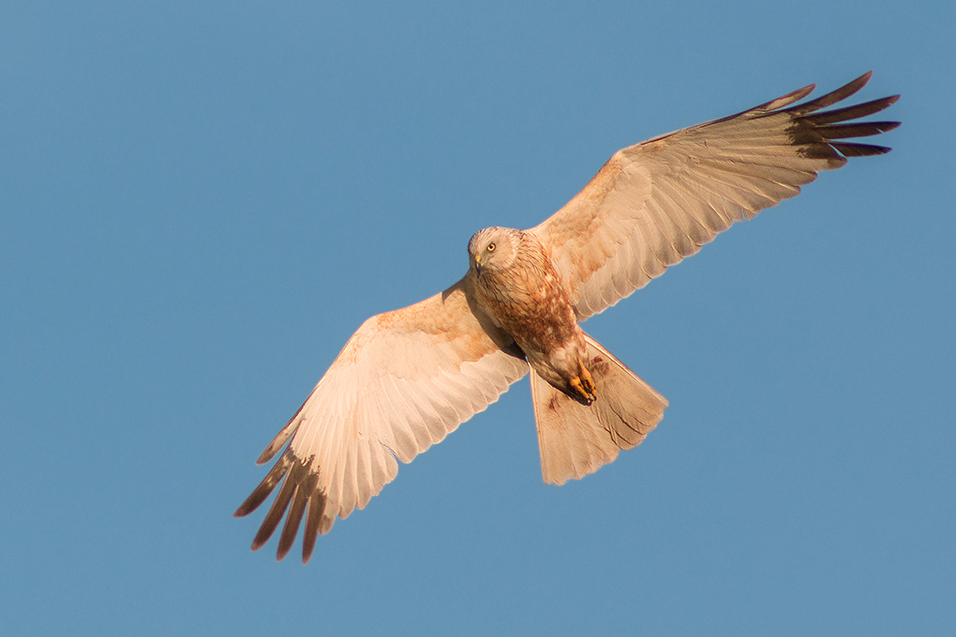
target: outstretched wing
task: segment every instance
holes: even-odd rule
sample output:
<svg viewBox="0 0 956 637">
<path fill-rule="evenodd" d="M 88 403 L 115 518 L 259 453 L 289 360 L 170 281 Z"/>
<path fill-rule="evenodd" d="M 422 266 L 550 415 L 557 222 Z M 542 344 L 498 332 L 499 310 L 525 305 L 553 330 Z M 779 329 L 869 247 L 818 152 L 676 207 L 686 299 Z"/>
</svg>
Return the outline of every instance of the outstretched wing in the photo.
<svg viewBox="0 0 956 637">
<path fill-rule="evenodd" d="M 897 128 L 898 122 L 848 122 L 886 109 L 899 95 L 823 112 L 817 112 L 852 95 L 867 83 L 872 73 L 867 73 L 849 84 L 815 100 L 791 106 L 814 90 L 814 84 L 736 115 L 680 130 L 618 151 L 583 190 L 553 216 L 532 230 L 551 249 L 555 265 L 573 287 L 572 298 L 579 320 L 601 312 L 663 273 L 667 267 L 694 253 L 735 221 L 752 218 L 761 210 L 798 194 L 801 186 L 814 180 L 819 171 L 838 168 L 846 163 L 848 157 L 883 154 L 890 148 L 839 140 L 873 135 Z"/>
<path fill-rule="evenodd" d="M 318 534 L 328 532 L 337 516 L 345 519 L 356 507 L 361 508 L 398 474 L 397 460 L 408 463 L 476 413 L 482 411 L 528 371 L 528 365 L 510 337 L 491 324 L 485 315 L 470 305 L 464 279 L 446 291 L 417 304 L 368 319 L 351 338 L 303 405 L 258 459 L 258 465 L 269 461 L 291 438 L 291 442 L 259 486 L 234 514 L 239 518 L 257 509 L 282 480 L 282 486 L 254 541 L 253 550 L 262 547 L 288 512 L 277 550 L 281 560 L 290 550 L 303 518 L 305 522 L 303 545 L 303 563 L 309 560 Z"/>
</svg>

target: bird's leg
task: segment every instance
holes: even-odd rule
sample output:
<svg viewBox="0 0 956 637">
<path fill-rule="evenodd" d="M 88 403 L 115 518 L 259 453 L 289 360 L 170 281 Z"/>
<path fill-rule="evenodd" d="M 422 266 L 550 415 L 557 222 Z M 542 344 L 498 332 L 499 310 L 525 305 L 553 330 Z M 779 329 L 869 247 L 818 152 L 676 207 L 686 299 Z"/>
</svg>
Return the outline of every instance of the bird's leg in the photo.
<svg viewBox="0 0 956 637">
<path fill-rule="evenodd" d="M 586 405 L 590 405 L 596 398 L 595 386 L 591 375 L 585 366 L 579 360 L 578 367 L 578 375 L 573 377 L 569 381 L 569 385 L 572 391 L 574 398 Z"/>
</svg>

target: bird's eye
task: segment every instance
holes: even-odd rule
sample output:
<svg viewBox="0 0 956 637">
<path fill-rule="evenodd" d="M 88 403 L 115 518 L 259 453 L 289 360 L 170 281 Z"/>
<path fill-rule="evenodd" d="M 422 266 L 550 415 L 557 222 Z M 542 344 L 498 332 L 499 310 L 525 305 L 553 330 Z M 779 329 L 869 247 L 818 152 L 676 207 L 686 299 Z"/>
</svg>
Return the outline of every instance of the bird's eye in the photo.
<svg viewBox="0 0 956 637">
<path fill-rule="evenodd" d="M 496 247 L 495 243 L 490 243 L 487 247 L 487 251 L 489 252 L 493 252 L 494 251 Z"/>
</svg>

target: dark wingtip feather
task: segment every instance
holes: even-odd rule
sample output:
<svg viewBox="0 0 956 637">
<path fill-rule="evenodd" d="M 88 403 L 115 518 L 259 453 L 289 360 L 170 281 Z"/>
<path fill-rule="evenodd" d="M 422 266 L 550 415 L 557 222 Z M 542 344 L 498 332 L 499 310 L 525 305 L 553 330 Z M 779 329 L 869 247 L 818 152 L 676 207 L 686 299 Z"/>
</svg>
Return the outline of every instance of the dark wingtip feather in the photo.
<svg viewBox="0 0 956 637">
<path fill-rule="evenodd" d="M 288 472 L 281 488 L 263 522 L 252 544 L 252 551 L 260 549 L 267 542 L 274 532 L 282 518 L 285 514 L 290 502 L 295 494 L 297 485 L 291 477 L 291 472 Z"/>
<path fill-rule="evenodd" d="M 264 464 L 272 459 L 296 432 L 301 422 L 299 416 L 305 404 L 303 404 L 292 417 L 261 454 L 256 461 L 257 465 Z"/>
<path fill-rule="evenodd" d="M 300 485 L 296 490 L 295 496 L 289 509 L 285 524 L 281 533 L 277 553 L 277 561 L 284 559 L 292 547 L 308 501 L 309 495 L 304 488 Z"/>
<path fill-rule="evenodd" d="M 326 500 L 325 496 L 318 488 L 318 471 L 312 469 L 313 458 L 303 461 L 288 452 L 281 457 L 256 489 L 235 513 L 235 517 L 242 517 L 249 514 L 264 502 L 283 478 L 283 483 L 252 544 L 252 551 L 257 550 L 267 543 L 284 517 L 287 517 L 280 536 L 277 559 L 282 560 L 292 547 L 307 508 L 309 512 L 303 546 L 305 562 L 314 548 L 315 538 Z"/>
<path fill-rule="evenodd" d="M 755 107 L 751 110 L 769 110 L 771 111 L 780 109 L 804 98 L 815 90 L 817 84 L 811 84 L 801 88 L 762 104 Z"/>
<path fill-rule="evenodd" d="M 287 555 L 293 544 L 307 506 L 317 486 L 318 480 L 318 474 L 310 470 L 308 465 L 298 461 L 290 473 L 290 479 L 294 480 L 297 485 L 296 494 L 289 509 L 285 524 L 280 539 L 277 554 L 277 560 L 281 560 Z"/>
<path fill-rule="evenodd" d="M 810 115 L 803 116 L 803 119 L 815 125 L 821 125 L 841 122 L 860 118 L 877 113 L 887 108 L 899 100 L 900 95 L 895 95 L 847 107 Z"/>
<path fill-rule="evenodd" d="M 281 479 L 285 476 L 293 460 L 288 456 L 285 455 L 279 459 L 271 470 L 253 492 L 240 506 L 234 514 L 234 517 L 244 517 L 259 507 L 262 503 L 272 492 Z"/>
<path fill-rule="evenodd" d="M 853 95 L 866 85 L 872 75 L 872 71 L 870 71 L 843 86 L 811 101 L 796 105 L 785 110 L 788 112 L 792 112 L 796 114 L 805 114 L 822 109 L 845 99 Z"/>
<path fill-rule="evenodd" d="M 846 157 L 856 157 L 880 155 L 885 154 L 891 151 L 890 147 L 867 144 L 862 144 L 842 142 L 830 142 L 833 147 Z"/>
<path fill-rule="evenodd" d="M 846 163 L 847 158 L 885 154 L 891 149 L 883 146 L 842 141 L 841 140 L 873 136 L 896 129 L 901 123 L 892 121 L 852 121 L 882 111 L 899 100 L 897 95 L 823 112 L 816 112 L 851 96 L 861 89 L 873 75 L 871 71 L 836 90 L 812 101 L 796 105 L 783 111 L 790 114 L 792 123 L 788 130 L 791 142 L 796 146 L 799 154 L 808 158 L 828 160 L 824 169 L 838 168 Z"/>
<path fill-rule="evenodd" d="M 825 139 L 840 139 L 870 136 L 890 131 L 898 127 L 901 122 L 878 121 L 880 122 L 857 122 L 824 126 L 815 128 L 821 135 Z"/>
<path fill-rule="evenodd" d="M 303 564 L 307 564 L 313 553 L 319 531 L 319 527 L 325 508 L 327 500 L 326 495 L 317 489 L 313 492 L 309 501 L 307 518 L 303 537 L 302 550 L 302 560 Z"/>
</svg>

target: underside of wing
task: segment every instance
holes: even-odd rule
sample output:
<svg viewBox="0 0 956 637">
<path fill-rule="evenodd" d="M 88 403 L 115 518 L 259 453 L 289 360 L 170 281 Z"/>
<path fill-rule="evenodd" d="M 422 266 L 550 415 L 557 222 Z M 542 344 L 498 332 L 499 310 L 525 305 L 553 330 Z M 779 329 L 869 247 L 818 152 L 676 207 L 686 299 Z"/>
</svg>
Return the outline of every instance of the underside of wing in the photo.
<svg viewBox="0 0 956 637">
<path fill-rule="evenodd" d="M 843 166 L 849 157 L 888 153 L 887 147 L 845 140 L 875 135 L 897 128 L 898 122 L 852 121 L 881 111 L 899 99 L 895 96 L 828 111 L 821 110 L 855 94 L 870 78 L 869 72 L 845 86 L 812 101 L 795 104 L 814 89 L 811 85 L 739 114 L 674 132 L 618 151 L 583 190 L 553 216 L 532 230 L 550 249 L 556 266 L 575 289 L 572 296 L 579 320 L 605 310 L 664 272 L 666 268 L 693 254 L 736 221 L 752 218 L 761 210 L 799 193 L 801 186 L 815 179 L 818 172 Z"/>
<path fill-rule="evenodd" d="M 410 307 L 371 317 L 357 330 L 307 400 L 259 458 L 258 464 L 267 462 L 289 443 L 267 476 L 236 512 L 236 517 L 247 515 L 261 505 L 281 482 L 281 487 L 253 543 L 253 550 L 260 548 L 286 517 L 278 548 L 279 560 L 288 553 L 304 518 L 303 561 L 309 560 L 318 534 L 330 531 L 336 517 L 346 518 L 356 507 L 361 508 L 398 474 L 397 460 L 408 463 L 476 413 L 483 410 L 528 371 L 528 365 L 512 340 L 469 303 L 465 279 L 446 291 Z"/>
</svg>

